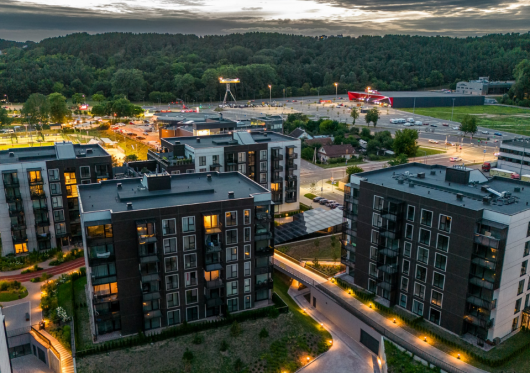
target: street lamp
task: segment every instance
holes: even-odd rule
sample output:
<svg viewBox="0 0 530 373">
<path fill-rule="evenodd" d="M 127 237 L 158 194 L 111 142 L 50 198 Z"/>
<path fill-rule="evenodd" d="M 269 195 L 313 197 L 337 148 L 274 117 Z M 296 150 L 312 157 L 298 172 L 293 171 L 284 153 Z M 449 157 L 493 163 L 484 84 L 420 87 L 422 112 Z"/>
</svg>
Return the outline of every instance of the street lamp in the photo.
<svg viewBox="0 0 530 373">
<path fill-rule="evenodd" d="M 452 108 L 451 121 L 453 121 L 454 106 L 455 98 L 452 99 L 453 103 Z"/>
<path fill-rule="evenodd" d="M 271 94 L 272 90 L 272 85 L 268 85 L 270 92 L 270 93 L 269 108 L 271 105 L 271 100 L 272 92 Z"/>
<path fill-rule="evenodd" d="M 334 84 L 336 88 L 336 101 L 338 97 L 338 83 L 334 83 Z"/>
</svg>

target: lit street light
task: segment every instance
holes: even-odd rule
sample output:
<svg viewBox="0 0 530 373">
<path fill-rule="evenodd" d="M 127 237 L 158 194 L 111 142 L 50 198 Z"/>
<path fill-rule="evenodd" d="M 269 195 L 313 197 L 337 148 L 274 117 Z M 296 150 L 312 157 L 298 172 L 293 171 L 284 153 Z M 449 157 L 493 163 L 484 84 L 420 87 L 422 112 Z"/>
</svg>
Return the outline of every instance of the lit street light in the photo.
<svg viewBox="0 0 530 373">
<path fill-rule="evenodd" d="M 270 93 L 269 107 L 271 106 L 271 102 L 272 92 L 271 94 L 272 90 L 272 85 L 268 85 L 270 92 Z"/>
<path fill-rule="evenodd" d="M 338 83 L 334 83 L 334 84 L 336 88 L 336 99 L 337 101 L 338 93 Z"/>
</svg>

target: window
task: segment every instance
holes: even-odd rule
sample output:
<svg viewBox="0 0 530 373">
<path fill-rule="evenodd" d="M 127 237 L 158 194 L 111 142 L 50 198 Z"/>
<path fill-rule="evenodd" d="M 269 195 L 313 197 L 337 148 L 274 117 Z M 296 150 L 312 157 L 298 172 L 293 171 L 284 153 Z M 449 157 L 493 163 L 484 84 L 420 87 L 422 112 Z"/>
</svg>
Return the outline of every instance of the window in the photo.
<svg viewBox="0 0 530 373">
<path fill-rule="evenodd" d="M 251 245 L 244 245 L 244 259 L 246 260 L 251 258 Z"/>
<path fill-rule="evenodd" d="M 251 297 L 250 295 L 244 297 L 244 309 L 248 309 L 252 308 Z"/>
<path fill-rule="evenodd" d="M 260 172 L 266 172 L 267 170 L 267 162 L 260 162 Z"/>
<path fill-rule="evenodd" d="M 439 291 L 432 290 L 431 299 L 431 304 L 440 307 L 442 307 L 442 300 L 443 296 L 442 293 L 438 292 Z"/>
<path fill-rule="evenodd" d="M 76 178 L 75 172 L 64 172 L 65 184 L 68 185 L 75 184 L 77 183 Z"/>
<path fill-rule="evenodd" d="M 214 165 L 218 165 L 219 163 L 219 155 L 213 155 L 212 158 L 212 162 Z"/>
<path fill-rule="evenodd" d="M 371 279 L 369 279 L 368 282 L 368 291 L 374 293 L 376 293 L 377 289 L 377 284 L 375 280 Z"/>
<path fill-rule="evenodd" d="M 26 243 L 22 243 L 20 244 L 15 244 L 15 252 L 16 254 L 28 252 L 27 245 Z"/>
<path fill-rule="evenodd" d="M 414 296 L 415 296 L 423 300 L 424 300 L 425 296 L 425 286 L 419 283 L 415 283 L 414 286 Z"/>
<path fill-rule="evenodd" d="M 415 277 L 416 279 L 421 281 L 426 282 L 427 273 L 427 269 L 424 267 L 417 265 L 416 268 L 416 273 Z"/>
<path fill-rule="evenodd" d="M 374 230 L 372 230 L 371 241 L 374 244 L 379 244 L 379 238 L 380 240 L 379 232 Z"/>
<path fill-rule="evenodd" d="M 530 253 L 530 241 L 525 242 L 524 253 L 523 257 L 529 255 Z"/>
<path fill-rule="evenodd" d="M 238 163 L 245 163 L 246 161 L 246 152 L 238 152 Z"/>
<path fill-rule="evenodd" d="M 227 265 L 226 268 L 226 278 L 237 278 L 238 276 L 238 266 L 237 264 L 233 264 L 231 265 Z"/>
<path fill-rule="evenodd" d="M 199 166 L 205 166 L 206 164 L 206 156 L 199 156 Z"/>
<path fill-rule="evenodd" d="M 528 223 L 527 232 L 527 237 L 529 237 L 530 235 L 530 222 Z"/>
<path fill-rule="evenodd" d="M 515 331 L 517 329 L 518 325 L 518 321 L 519 317 L 515 317 L 512 322 L 512 331 Z"/>
<path fill-rule="evenodd" d="M 415 208 L 414 206 L 408 205 L 407 209 L 407 213 L 406 218 L 408 221 L 414 221 L 415 213 Z"/>
<path fill-rule="evenodd" d="M 373 207 L 374 210 L 381 210 L 383 209 L 384 199 L 383 197 L 378 196 L 374 196 L 374 200 Z"/>
<path fill-rule="evenodd" d="M 431 306 L 430 313 L 429 321 L 430 321 L 438 325 L 440 325 L 441 317 L 441 313 L 439 310 L 433 309 Z"/>
<path fill-rule="evenodd" d="M 430 227 L 432 227 L 432 223 L 433 215 L 432 211 L 431 211 L 423 209 L 421 211 L 421 218 L 420 223 L 423 225 Z"/>
<path fill-rule="evenodd" d="M 439 269 L 443 271 L 446 271 L 447 259 L 447 257 L 438 253 L 436 253 L 435 256 L 435 268 Z"/>
<path fill-rule="evenodd" d="M 176 234 L 176 220 L 174 219 L 163 219 L 162 222 L 163 233 L 164 237 L 166 235 Z"/>
<path fill-rule="evenodd" d="M 176 307 L 180 306 L 179 295 L 178 291 L 173 293 L 169 293 L 166 295 L 167 307 L 168 308 Z"/>
<path fill-rule="evenodd" d="M 50 192 L 52 195 L 56 195 L 61 194 L 61 184 L 59 183 L 50 183 Z"/>
<path fill-rule="evenodd" d="M 405 291 L 409 291 L 408 290 L 409 279 L 405 277 L 402 277 L 401 280 L 401 290 Z"/>
<path fill-rule="evenodd" d="M 81 166 L 80 169 L 80 177 L 83 178 L 90 178 L 90 167 L 88 166 Z"/>
<path fill-rule="evenodd" d="M 427 230 L 420 228 L 419 233 L 419 242 L 426 245 L 430 245 L 431 232 Z"/>
<path fill-rule="evenodd" d="M 515 303 L 515 307 L 514 314 L 518 314 L 516 313 L 520 312 L 522 300 L 522 298 L 518 298 L 520 299 L 517 299 Z"/>
<path fill-rule="evenodd" d="M 238 164 L 238 172 L 243 173 L 241 174 L 246 174 L 246 164 L 244 163 L 240 163 L 242 164 Z"/>
<path fill-rule="evenodd" d="M 377 277 L 377 267 L 375 263 L 370 263 L 369 266 L 369 273 L 372 277 L 373 276 Z"/>
<path fill-rule="evenodd" d="M 218 215 L 207 215 L 209 216 L 204 216 L 204 228 L 211 229 L 219 226 Z"/>
<path fill-rule="evenodd" d="M 192 235 L 188 236 L 184 236 L 183 239 L 183 250 L 186 251 L 196 250 L 196 239 L 195 235 Z"/>
<path fill-rule="evenodd" d="M 54 222 L 60 222 L 65 220 L 64 217 L 64 210 L 60 209 L 62 210 L 54 210 L 53 213 Z"/>
<path fill-rule="evenodd" d="M 237 212 L 235 211 L 225 212 L 225 225 L 228 226 L 236 226 L 237 224 Z"/>
<path fill-rule="evenodd" d="M 445 277 L 445 276 L 439 273 L 435 272 L 433 274 L 433 286 L 443 290 L 444 289 Z"/>
<path fill-rule="evenodd" d="M 196 259 L 196 254 L 187 254 L 189 255 L 184 255 L 184 269 L 189 269 L 194 268 L 197 266 Z"/>
<path fill-rule="evenodd" d="M 409 275 L 410 267 L 410 262 L 407 260 L 403 260 L 403 266 L 402 273 L 406 275 Z"/>
<path fill-rule="evenodd" d="M 438 233 L 437 240 L 437 246 L 436 244 L 437 249 L 446 252 L 448 252 L 449 242 L 449 238 L 450 237 L 439 234 Z"/>
<path fill-rule="evenodd" d="M 447 216 L 442 214 L 440 215 L 439 230 L 444 231 L 449 233 L 451 229 L 451 225 L 452 219 L 450 216 Z"/>
<path fill-rule="evenodd" d="M 251 263 L 250 261 L 246 261 L 245 263 L 244 261 L 244 276 L 246 277 L 251 275 Z"/>
<path fill-rule="evenodd" d="M 408 307 L 407 306 L 407 295 L 403 294 L 400 294 L 399 305 L 404 308 Z"/>
<path fill-rule="evenodd" d="M 238 283 L 237 281 L 227 282 L 227 296 L 236 295 L 238 294 Z"/>
<path fill-rule="evenodd" d="M 417 261 L 423 263 L 427 264 L 428 262 L 429 254 L 429 250 L 425 248 L 419 247 L 418 246 L 417 257 Z"/>
<path fill-rule="evenodd" d="M 370 259 L 375 260 L 379 259 L 378 258 L 378 252 L 377 248 L 372 246 L 371 248 L 370 246 Z"/>
<path fill-rule="evenodd" d="M 226 233 L 226 243 L 227 245 L 232 244 L 237 244 L 237 230 L 235 229 L 231 230 L 227 230 Z"/>
<path fill-rule="evenodd" d="M 189 289 L 191 290 L 186 290 L 185 294 L 186 296 L 186 304 L 190 304 L 195 303 L 198 301 L 198 290 L 196 289 Z"/>
<path fill-rule="evenodd" d="M 60 179 L 59 169 L 49 169 L 48 171 L 49 181 L 59 181 Z"/>
<path fill-rule="evenodd" d="M 76 185 L 66 185 L 66 191 L 67 197 L 78 197 L 78 191 L 76 187 Z"/>
<path fill-rule="evenodd" d="M 375 227 L 382 227 L 382 218 L 380 214 L 374 212 L 372 218 L 372 225 Z"/>
<path fill-rule="evenodd" d="M 251 291 L 251 279 L 244 279 L 244 292 L 246 293 L 250 293 Z"/>
<path fill-rule="evenodd" d="M 166 273 L 176 271 L 178 270 L 178 260 L 177 256 L 172 256 L 174 257 L 168 257 L 164 258 L 165 270 Z"/>
<path fill-rule="evenodd" d="M 144 329 L 147 330 L 159 328 L 161 325 L 161 318 L 159 317 L 154 317 L 156 318 L 146 319 L 144 321 Z"/>
<path fill-rule="evenodd" d="M 244 209 L 244 224 L 246 225 L 251 223 L 251 210 L 246 209 L 245 211 Z"/>
<path fill-rule="evenodd" d="M 412 240 L 413 238 L 413 225 L 409 224 L 406 224 L 405 234 L 405 238 Z"/>
<path fill-rule="evenodd" d="M 182 218 L 182 226 L 183 232 L 194 232 L 195 230 L 195 217 L 191 216 L 187 217 Z"/>
<path fill-rule="evenodd" d="M 520 276 L 522 276 L 526 274 L 527 270 L 528 260 L 524 261 L 521 265 Z"/>
<path fill-rule="evenodd" d="M 169 290 L 178 289 L 179 285 L 178 280 L 178 275 L 175 274 L 175 275 L 166 276 L 166 290 Z"/>
<path fill-rule="evenodd" d="M 172 311 L 168 311 L 167 314 L 167 320 L 168 326 L 171 325 L 175 325 L 180 323 L 180 310 L 174 310 Z"/>
<path fill-rule="evenodd" d="M 403 256 L 408 257 L 410 258 L 411 256 L 412 243 L 408 242 L 405 242 L 404 245 Z"/>
<path fill-rule="evenodd" d="M 238 311 L 238 299 L 236 298 L 232 298 L 227 300 L 227 309 L 229 312 L 233 312 Z"/>
<path fill-rule="evenodd" d="M 261 150 L 260 153 L 260 160 L 267 160 L 267 150 Z"/>
<path fill-rule="evenodd" d="M 233 247 L 231 248 L 227 248 L 226 251 L 226 261 L 229 262 L 233 261 L 237 261 L 237 252 L 238 248 L 237 247 Z"/>
<path fill-rule="evenodd" d="M 420 316 L 424 316 L 423 315 L 424 304 L 415 300 L 413 300 L 413 303 L 412 312 Z"/>
<path fill-rule="evenodd" d="M 244 242 L 250 242 L 251 240 L 251 227 L 245 227 L 244 230 Z"/>
<path fill-rule="evenodd" d="M 166 238 L 168 239 L 163 239 L 164 254 L 168 254 L 177 252 L 177 239 L 175 238 Z"/>
<path fill-rule="evenodd" d="M 191 272 L 186 272 L 185 275 L 185 286 L 187 287 L 192 286 L 196 286 L 197 284 L 197 272 L 195 271 Z"/>
<path fill-rule="evenodd" d="M 63 200 L 61 196 L 54 196 L 56 197 L 51 197 L 52 203 L 52 208 L 62 208 L 63 206 Z"/>
<path fill-rule="evenodd" d="M 267 174 L 265 173 L 260 173 L 260 183 L 263 184 L 267 183 Z"/>
<path fill-rule="evenodd" d="M 66 234 L 66 227 L 65 223 L 57 223 L 59 224 L 55 224 L 55 231 L 56 235 L 62 235 Z"/>
<path fill-rule="evenodd" d="M 519 295 L 523 293 L 524 289 L 525 279 L 523 279 L 519 281 L 517 295 Z"/>
<path fill-rule="evenodd" d="M 198 320 L 199 316 L 198 315 L 198 306 L 194 306 L 196 307 L 191 307 L 186 309 L 186 321 L 188 322 Z"/>
</svg>

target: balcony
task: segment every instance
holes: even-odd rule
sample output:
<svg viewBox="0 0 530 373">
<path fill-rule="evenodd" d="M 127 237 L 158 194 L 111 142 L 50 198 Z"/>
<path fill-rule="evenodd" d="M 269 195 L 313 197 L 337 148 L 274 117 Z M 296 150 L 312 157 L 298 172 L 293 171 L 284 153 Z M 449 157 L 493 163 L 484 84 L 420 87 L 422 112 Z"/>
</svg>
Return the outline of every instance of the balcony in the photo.
<svg viewBox="0 0 530 373">
<path fill-rule="evenodd" d="M 271 279 L 265 279 L 267 280 L 260 281 L 256 281 L 255 286 L 256 289 L 273 289 L 273 280 Z"/>
<path fill-rule="evenodd" d="M 256 232 L 256 233 L 254 236 L 254 241 L 267 240 L 273 239 L 272 238 L 272 233 L 269 231 L 265 232 L 261 232 L 261 233 Z"/>
<path fill-rule="evenodd" d="M 286 166 L 287 169 L 295 170 L 299 169 L 298 168 L 297 164 L 292 163 L 288 163 Z"/>
<path fill-rule="evenodd" d="M 107 170 L 103 170 L 101 171 L 96 171 L 96 178 L 108 178 L 109 176 L 109 172 Z"/>
<path fill-rule="evenodd" d="M 483 308 L 489 310 L 491 310 L 495 308 L 495 302 L 486 300 L 474 295 L 468 294 L 467 297 L 467 302 L 472 304 L 478 307 Z"/>
<path fill-rule="evenodd" d="M 379 250 L 378 253 L 385 256 L 392 258 L 397 257 L 399 254 L 400 253 L 396 250 L 389 248 L 384 248 L 386 249 Z"/>
<path fill-rule="evenodd" d="M 219 279 L 212 280 L 208 281 L 205 281 L 205 287 L 208 289 L 216 289 L 224 287 L 225 285 L 223 282 L 223 280 L 219 278 Z"/>
<path fill-rule="evenodd" d="M 354 200 L 353 196 L 349 194 L 345 194 L 344 197 L 344 202 L 354 202 Z"/>
<path fill-rule="evenodd" d="M 9 211 L 9 216 L 12 217 L 16 217 L 24 214 L 24 210 L 22 206 L 17 206 L 19 207 L 10 208 Z"/>
<path fill-rule="evenodd" d="M 148 311 L 144 311 L 144 319 L 151 319 L 159 317 L 161 317 L 162 314 L 160 310 L 152 310 Z"/>
<path fill-rule="evenodd" d="M 394 285 L 388 282 L 384 281 L 379 281 L 377 284 L 377 286 L 385 290 L 390 291 L 395 290 L 395 283 Z"/>
<path fill-rule="evenodd" d="M 345 210 L 344 213 L 345 217 L 353 221 L 357 221 L 358 219 L 358 214 L 354 213 L 353 211 Z"/>
<path fill-rule="evenodd" d="M 398 268 L 397 264 L 393 264 L 391 265 L 382 265 L 378 267 L 378 270 L 391 275 L 397 273 L 398 269 Z"/>
<path fill-rule="evenodd" d="M 464 315 L 464 320 L 469 323 L 483 328 L 486 329 L 493 327 L 493 320 L 490 319 L 484 315 L 477 316 L 471 315 L 466 315 L 465 317 Z"/>
<path fill-rule="evenodd" d="M 207 308 L 220 306 L 224 304 L 224 299 L 218 296 L 217 297 L 213 297 L 209 299 L 207 298 L 205 303 Z"/>
<path fill-rule="evenodd" d="M 40 219 L 35 221 L 35 225 L 36 227 L 40 227 L 49 226 L 50 224 L 50 220 L 48 219 Z"/>
<path fill-rule="evenodd" d="M 224 260 L 224 256 L 222 252 L 221 254 L 216 257 L 212 258 L 205 257 L 204 264 L 206 273 L 207 272 L 209 272 L 223 269 Z"/>
<path fill-rule="evenodd" d="M 293 152 L 291 153 L 287 152 L 286 155 L 288 159 L 297 159 L 298 157 L 298 153 Z"/>
<path fill-rule="evenodd" d="M 116 275 L 102 276 L 95 276 L 93 273 L 91 276 L 92 281 L 92 285 L 98 285 L 110 283 L 117 282 L 117 277 Z"/>
<path fill-rule="evenodd" d="M 481 257 L 475 257 L 472 259 L 472 263 L 473 263 L 484 268 L 486 268 L 490 270 L 495 271 L 496 267 L 496 262 L 480 258 Z"/>
<path fill-rule="evenodd" d="M 5 187 L 19 187 L 20 183 L 19 184 L 19 180 L 16 176 L 16 178 L 11 178 L 11 177 L 9 178 L 4 178 L 3 181 Z"/>
<path fill-rule="evenodd" d="M 47 233 L 37 233 L 36 235 L 37 241 L 42 241 L 49 240 L 51 238 L 51 234 L 49 232 Z"/>
<path fill-rule="evenodd" d="M 9 202 L 14 202 L 21 201 L 22 199 L 21 195 L 17 194 L 6 194 L 6 201 Z"/>
<path fill-rule="evenodd" d="M 278 172 L 283 172 L 283 168 L 284 169 L 282 165 L 278 165 L 274 164 L 272 166 L 272 170 Z"/>
<path fill-rule="evenodd" d="M 42 203 L 36 206 L 36 205 L 33 206 L 33 210 L 36 211 L 48 211 L 48 207 L 46 203 L 42 204 Z"/>
<path fill-rule="evenodd" d="M 94 304 L 98 304 L 116 301 L 118 300 L 118 294 L 100 294 L 94 293 L 93 298 L 93 302 Z"/>
<path fill-rule="evenodd" d="M 160 277 L 158 272 L 154 273 L 141 273 L 141 279 L 142 283 L 144 283 L 152 281 L 160 281 Z"/>
<path fill-rule="evenodd" d="M 271 180 L 272 183 L 282 183 L 283 181 L 283 177 L 279 176 L 272 175 Z"/>
<path fill-rule="evenodd" d="M 258 267 L 255 268 L 255 274 L 257 275 L 269 273 L 272 273 L 273 269 L 273 265 L 269 264 L 269 265 Z"/>
<path fill-rule="evenodd" d="M 29 181 L 29 185 L 43 185 L 43 181 L 42 177 L 38 177 L 40 178 L 31 178 L 27 181 Z"/>
<path fill-rule="evenodd" d="M 268 247 L 258 248 L 255 251 L 256 258 L 257 257 L 270 256 L 274 255 L 274 248 L 270 246 L 266 246 Z"/>
<path fill-rule="evenodd" d="M 298 187 L 295 183 L 294 185 L 287 185 L 285 188 L 285 192 L 296 192 L 298 191 Z"/>
<path fill-rule="evenodd" d="M 41 191 L 34 191 L 30 192 L 31 198 L 33 200 L 44 198 L 45 198 L 45 194 L 43 190 Z"/>
<path fill-rule="evenodd" d="M 58 237 L 64 237 L 68 236 L 68 232 L 66 230 L 62 231 L 64 230 L 56 230 L 55 232 L 55 236 Z"/>
<path fill-rule="evenodd" d="M 273 220 L 272 216 L 268 213 L 264 212 L 260 212 L 255 215 L 255 219 L 258 221 L 265 223 L 270 222 Z"/>
<path fill-rule="evenodd" d="M 353 253 L 357 252 L 356 251 L 356 246 L 355 246 L 350 243 L 351 244 L 346 244 L 344 245 L 344 249 L 349 251 Z"/>
<path fill-rule="evenodd" d="M 152 254 L 140 257 L 140 263 L 143 264 L 148 263 L 152 263 L 159 262 L 159 259 L 156 253 L 154 254 Z"/>
<path fill-rule="evenodd" d="M 271 201 L 274 203 L 282 203 L 283 199 L 283 197 L 281 193 L 272 193 L 271 196 Z"/>
<path fill-rule="evenodd" d="M 111 310 L 103 312 L 101 310 L 100 312 L 94 311 L 95 315 L 95 318 L 96 322 L 100 322 L 110 320 L 116 319 L 120 317 L 120 312 L 118 311 L 109 311 Z"/>
<path fill-rule="evenodd" d="M 271 158 L 272 157 L 273 161 L 274 160 L 282 161 L 284 158 L 283 154 L 278 153 L 274 153 L 273 151 Z"/>
<path fill-rule="evenodd" d="M 470 275 L 469 283 L 470 283 L 477 286 L 492 290 L 494 289 L 494 280 L 492 279 L 483 278 L 475 277 L 474 275 Z"/>
<path fill-rule="evenodd" d="M 342 256 L 341 259 L 341 263 L 347 266 L 355 267 L 355 262 L 350 258 L 345 257 L 347 256 Z"/>
<path fill-rule="evenodd" d="M 155 234 L 144 234 L 140 235 L 139 233 L 138 237 L 140 244 L 152 243 L 157 242 L 157 238 Z"/>
<path fill-rule="evenodd" d="M 295 175 L 287 175 L 287 180 L 291 181 L 295 181 L 297 180 L 297 176 Z"/>
<path fill-rule="evenodd" d="M 479 233 L 475 233 L 475 235 L 474 242 L 481 245 L 492 248 L 497 249 L 499 248 L 500 240 L 491 236 L 489 236 L 483 235 Z"/>
<path fill-rule="evenodd" d="M 26 225 L 25 222 L 21 221 L 17 221 L 15 222 L 11 222 L 11 229 L 14 231 L 24 230 L 26 229 Z"/>
<path fill-rule="evenodd" d="M 295 194 L 294 196 L 286 196 L 285 199 L 285 203 L 293 203 L 297 202 L 297 198 Z"/>
<path fill-rule="evenodd" d="M 158 290 L 154 290 L 151 292 L 143 292 L 142 296 L 143 302 L 151 301 L 153 300 L 160 299 L 161 297 L 160 293 Z"/>
<path fill-rule="evenodd" d="M 381 228 L 380 231 L 380 235 L 394 240 L 400 238 L 401 234 L 402 233 L 398 230 L 393 230 L 386 228 Z"/>
</svg>

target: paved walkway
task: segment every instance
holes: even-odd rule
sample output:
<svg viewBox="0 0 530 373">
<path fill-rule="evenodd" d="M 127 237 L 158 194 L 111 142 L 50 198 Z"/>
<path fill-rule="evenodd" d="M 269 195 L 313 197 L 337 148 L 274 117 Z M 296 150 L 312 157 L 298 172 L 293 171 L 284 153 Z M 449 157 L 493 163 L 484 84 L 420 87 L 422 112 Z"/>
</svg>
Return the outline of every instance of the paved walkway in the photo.
<svg viewBox="0 0 530 373">
<path fill-rule="evenodd" d="M 306 278 L 302 278 L 303 280 L 307 280 L 315 285 L 326 282 L 326 279 L 307 269 L 300 266 L 281 256 L 275 253 L 273 259 L 274 261 L 274 265 L 279 267 L 295 275 L 301 274 L 301 275 Z"/>
<path fill-rule="evenodd" d="M 320 373 L 324 372 L 345 373 L 374 373 L 373 358 L 374 355 L 363 346 L 344 333 L 334 324 L 310 305 L 304 297 L 304 292 L 298 291 L 295 287 L 291 286 L 288 293 L 301 308 L 305 309 L 307 313 L 316 321 L 324 324 L 326 329 L 331 333 L 333 340 L 333 345 L 328 351 L 315 361 L 300 370 L 303 373 Z"/>
<path fill-rule="evenodd" d="M 61 363 L 62 373 L 74 373 L 75 371 L 73 360 L 71 353 L 62 346 L 61 343 L 45 330 L 38 331 L 45 337 L 49 340 L 53 347 L 58 351 L 60 355 L 60 359 Z M 32 336 L 38 340 L 41 340 L 40 336 L 39 336 L 33 331 L 31 331 Z M 45 347 L 48 344 L 44 342 Z"/>
<path fill-rule="evenodd" d="M 36 272 L 24 274 L 20 274 L 20 270 L 10 272 L 6 275 L 7 271 L 0 276 L 0 280 L 14 280 L 22 282 L 29 282 L 32 278 L 39 277 L 41 274 L 46 273 L 53 275 L 61 274 L 72 271 L 85 265 L 85 261 L 84 257 L 81 257 L 69 262 L 64 263 L 57 266 L 50 266 L 47 268 Z"/>
</svg>

